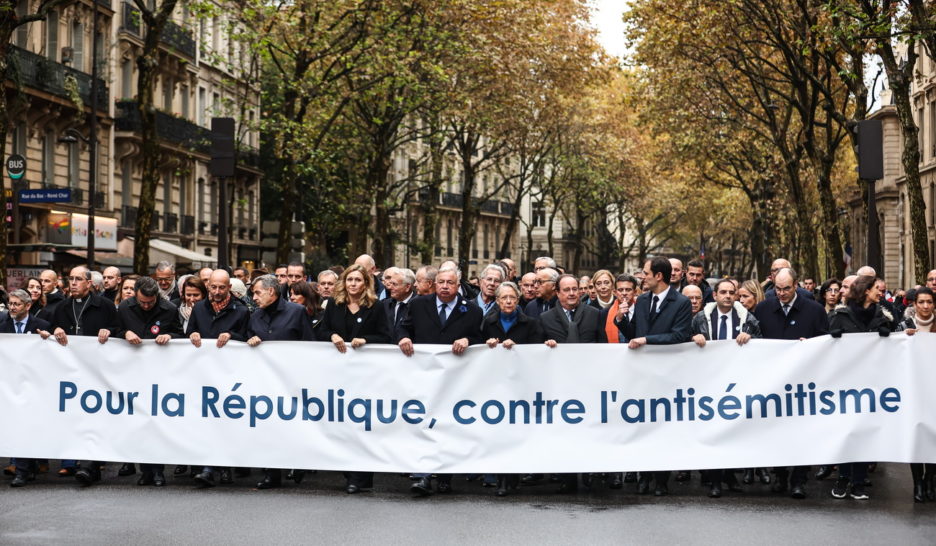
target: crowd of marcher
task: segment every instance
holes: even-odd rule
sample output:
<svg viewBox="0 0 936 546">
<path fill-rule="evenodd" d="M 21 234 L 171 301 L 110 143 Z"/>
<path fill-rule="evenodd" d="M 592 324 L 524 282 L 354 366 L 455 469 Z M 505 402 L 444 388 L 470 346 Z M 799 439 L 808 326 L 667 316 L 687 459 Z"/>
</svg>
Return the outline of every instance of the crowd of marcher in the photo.
<svg viewBox="0 0 936 546">
<path fill-rule="evenodd" d="M 193 274 L 177 276 L 174 263 L 160 262 L 152 275 L 124 275 L 114 266 L 97 273 L 83 266 L 73 267 L 63 279 L 50 269 L 0 298 L 5 309 L 0 315 L 0 333 L 40 335 L 66 346 L 72 336 L 94 336 L 103 344 L 116 337 L 135 345 L 149 339 L 160 345 L 185 336 L 197 347 L 209 342 L 220 348 L 232 340 L 254 346 L 271 340 L 328 341 L 341 353 L 370 344 L 395 344 L 407 356 L 420 344 L 445 344 L 458 356 L 473 344 L 509 349 L 517 344 L 618 343 L 636 351 L 645 345 L 730 341 L 742 345 L 754 338 L 793 340 L 848 333 L 934 332 L 934 297 L 936 270 L 929 272 L 925 285 L 891 293 L 872 267 L 863 267 L 844 279 L 800 279 L 787 259 L 774 260 L 767 280 L 706 279 L 703 262 L 653 257 L 635 272 L 615 274 L 605 269 L 580 278 L 568 273 L 549 257 L 536 258 L 532 271 L 521 273 L 510 258 L 486 265 L 475 279 L 465 279 L 454 261 L 412 270 L 391 266 L 379 272 L 371 256 L 362 255 L 350 267 L 335 266 L 310 277 L 299 262 L 276 267 L 273 272 L 203 268 Z M 621 472 L 602 475 L 473 475 L 502 496 L 525 484 L 555 481 L 561 494 L 602 483 L 615 490 L 633 482 L 638 494 L 667 495 L 671 472 Z M 712 498 L 757 482 L 798 499 L 805 498 L 810 466 L 706 470 L 700 473 Z M 819 481 L 836 474 L 831 496 L 867 500 L 873 462 L 822 464 L 812 476 Z M 172 473 L 205 488 L 249 476 L 251 469 L 177 466 Z M 13 487 L 23 487 L 40 472 L 49 472 L 48 461 L 16 457 L 5 470 Z M 100 480 L 104 462 L 63 460 L 57 474 L 88 485 Z M 915 502 L 936 501 L 932 464 L 911 464 Z M 421 496 L 452 491 L 452 475 L 410 474 L 412 493 Z M 301 483 L 306 470 L 263 469 L 259 490 L 282 486 L 284 479 Z M 346 492 L 351 494 L 372 489 L 374 474 L 369 472 L 346 472 Z M 164 465 L 141 464 L 138 485 L 166 485 Z M 137 474 L 135 463 L 124 463 L 118 472 L 122 477 Z M 689 481 L 691 471 L 676 471 L 675 481 Z"/>
</svg>

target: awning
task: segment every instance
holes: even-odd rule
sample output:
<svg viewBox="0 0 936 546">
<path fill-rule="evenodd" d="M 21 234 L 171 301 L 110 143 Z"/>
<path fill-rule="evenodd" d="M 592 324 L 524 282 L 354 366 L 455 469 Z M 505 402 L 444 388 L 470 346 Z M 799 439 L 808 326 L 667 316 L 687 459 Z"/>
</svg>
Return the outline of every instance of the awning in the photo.
<svg viewBox="0 0 936 546">
<path fill-rule="evenodd" d="M 217 258 L 200 254 L 169 242 L 158 239 L 150 239 L 150 249 L 166 253 L 181 258 L 185 262 L 190 262 L 204 264 L 216 264 Z"/>
<path fill-rule="evenodd" d="M 98 264 L 106 266 L 114 266 L 128 271 L 132 271 L 133 261 L 132 257 L 123 256 L 113 252 L 105 252 L 95 251 L 95 260 Z M 82 259 L 87 260 L 87 250 L 67 250 L 66 253 Z"/>
</svg>

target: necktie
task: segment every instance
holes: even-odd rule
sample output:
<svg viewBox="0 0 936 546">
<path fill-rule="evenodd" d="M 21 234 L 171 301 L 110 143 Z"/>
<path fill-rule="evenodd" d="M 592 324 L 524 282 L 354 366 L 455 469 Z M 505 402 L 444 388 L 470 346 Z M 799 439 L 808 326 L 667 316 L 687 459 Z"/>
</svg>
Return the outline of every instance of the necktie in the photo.
<svg viewBox="0 0 936 546">
<path fill-rule="evenodd" d="M 17 334 L 21 334 L 23 333 L 23 329 L 24 323 L 18 320 L 15 324 L 16 328 L 16 332 Z"/>
<path fill-rule="evenodd" d="M 394 324 L 398 323 L 407 304 L 404 302 L 398 302 L 395 306 L 395 313 Z"/>
<path fill-rule="evenodd" d="M 790 308 L 790 304 L 786 303 L 788 304 L 784 304 L 782 308 L 785 315 L 788 315 Z"/>
<path fill-rule="evenodd" d="M 658 303 L 659 299 L 658 296 L 654 295 L 652 299 L 652 303 L 651 307 L 650 312 L 651 317 L 654 317 L 657 313 Z"/>
<path fill-rule="evenodd" d="M 575 321 L 574 320 L 574 314 L 575 310 L 571 310 L 565 310 L 568 319 L 570 323 Z"/>
<path fill-rule="evenodd" d="M 722 315 L 720 318 L 720 323 L 718 335 L 718 340 L 723 340 L 727 339 L 727 327 L 728 329 L 727 320 L 727 315 Z"/>
<path fill-rule="evenodd" d="M 439 316 L 440 322 L 444 327 L 446 320 L 446 306 L 448 306 L 444 303 L 440 305 Z"/>
</svg>

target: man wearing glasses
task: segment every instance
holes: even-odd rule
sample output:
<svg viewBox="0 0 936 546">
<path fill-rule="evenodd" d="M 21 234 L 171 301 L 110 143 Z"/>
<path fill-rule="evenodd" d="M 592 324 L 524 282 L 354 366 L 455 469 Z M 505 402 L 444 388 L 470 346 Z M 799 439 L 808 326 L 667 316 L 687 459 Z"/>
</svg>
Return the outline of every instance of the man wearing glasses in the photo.
<svg viewBox="0 0 936 546">
<path fill-rule="evenodd" d="M 766 299 L 758 304 L 754 312 L 755 316 L 760 323 L 763 338 L 793 340 L 811 338 L 827 334 L 829 329 L 829 321 L 824 307 L 811 298 L 801 297 L 797 285 L 796 273 L 790 268 L 782 268 L 774 276 L 776 297 Z M 801 499 L 806 497 L 805 484 L 809 467 L 805 466 L 792 467 L 792 473 L 785 467 L 777 468 L 773 491 L 777 493 L 785 492 L 789 485 L 792 498 Z"/>
<path fill-rule="evenodd" d="M 155 271 L 154 278 L 157 283 L 161 297 L 165 298 L 178 307 L 181 302 L 181 296 L 177 290 L 176 281 L 175 268 L 174 264 L 166 261 L 162 261 L 157 264 Z"/>
<path fill-rule="evenodd" d="M 534 284 L 536 291 L 536 298 L 525 306 L 524 313 L 532 318 L 538 318 L 539 316 L 555 306 L 557 302 L 556 289 L 556 284 L 559 278 L 559 273 L 554 269 L 546 267 L 538 270 L 535 274 Z"/>
<path fill-rule="evenodd" d="M 495 292 L 497 288 L 504 280 L 504 270 L 499 266 L 494 264 L 490 264 L 483 269 L 479 280 L 480 286 L 480 290 L 475 302 L 481 309 L 485 317 L 492 309 L 496 309 L 495 296 Z"/>
<path fill-rule="evenodd" d="M 771 266 L 770 283 L 764 287 L 765 289 L 765 299 L 776 299 L 777 295 L 775 291 L 776 275 L 783 269 L 793 269 L 789 261 L 781 258 L 773 261 Z M 813 293 L 796 285 L 796 293 L 798 297 L 811 300 L 815 300 L 815 297 Z"/>
<path fill-rule="evenodd" d="M 53 335 L 59 344 L 66 347 L 69 335 L 91 337 L 96 336 L 101 343 L 105 343 L 117 322 L 116 309 L 113 302 L 91 292 L 91 272 L 85 266 L 79 266 L 72 269 L 67 277 L 69 297 L 56 308 L 52 322 L 54 328 Z M 74 472 L 75 479 L 81 484 L 87 486 L 101 479 L 101 467 L 105 463 L 93 460 L 88 468 L 81 468 Z M 63 468 L 59 475 L 64 477 L 72 474 L 72 469 L 77 468 L 77 462 L 63 461 Z"/>
</svg>

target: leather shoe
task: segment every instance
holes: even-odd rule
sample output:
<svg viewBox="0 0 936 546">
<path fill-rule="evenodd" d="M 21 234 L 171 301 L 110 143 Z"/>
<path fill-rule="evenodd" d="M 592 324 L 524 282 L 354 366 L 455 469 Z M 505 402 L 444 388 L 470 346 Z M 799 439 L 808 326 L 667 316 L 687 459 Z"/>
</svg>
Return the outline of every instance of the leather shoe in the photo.
<svg viewBox="0 0 936 546">
<path fill-rule="evenodd" d="M 177 465 L 174 470 L 173 474 L 176 476 L 184 475 L 188 471 L 188 467 L 185 465 Z"/>
<path fill-rule="evenodd" d="M 13 479 L 10 484 L 11 487 L 22 487 L 26 485 L 29 478 L 26 474 L 22 473 L 16 473 Z M 922 492 L 922 485 L 921 490 Z"/>
<path fill-rule="evenodd" d="M 678 482 L 685 482 L 690 481 L 691 477 L 690 473 L 687 471 L 678 471 L 675 477 L 675 481 Z"/>
<path fill-rule="evenodd" d="M 609 489 L 621 489 L 623 486 L 623 473 L 613 473 L 609 485 Z"/>
<path fill-rule="evenodd" d="M 658 484 L 654 492 L 654 495 L 659 497 L 660 496 L 664 496 L 668 495 L 668 489 L 667 485 L 663 484 Z"/>
<path fill-rule="evenodd" d="M 57 475 L 60 477 L 70 477 L 75 475 L 79 467 L 63 467 L 58 470 Z"/>
<path fill-rule="evenodd" d="M 232 484 L 233 481 L 230 469 L 224 468 L 220 471 L 219 482 L 222 484 Z"/>
<path fill-rule="evenodd" d="M 193 478 L 197 485 L 204 488 L 213 487 L 214 485 L 214 480 L 213 473 L 208 471 L 204 471 L 197 474 Z"/>
<path fill-rule="evenodd" d="M 791 498 L 798 499 L 806 499 L 806 494 L 805 489 L 803 485 L 796 485 L 792 487 L 791 494 Z"/>
<path fill-rule="evenodd" d="M 915 503 L 921 503 L 925 502 L 925 490 L 923 482 L 916 482 L 914 485 L 913 494 L 913 498 Z"/>
<path fill-rule="evenodd" d="M 713 484 L 708 494 L 709 498 L 720 498 L 722 495 L 722 491 L 719 485 L 715 484 Z"/>
<path fill-rule="evenodd" d="M 165 477 L 162 471 L 155 471 L 153 475 L 153 485 L 157 487 L 161 487 L 165 485 Z"/>
<path fill-rule="evenodd" d="M 411 492 L 419 496 L 428 496 L 432 494 L 431 480 L 429 476 L 419 478 L 419 479 L 411 484 L 411 489 L 410 487 Z"/>
<path fill-rule="evenodd" d="M 757 469 L 754 474 L 758 475 L 760 482 L 765 485 L 769 485 L 771 482 L 771 477 L 769 471 L 765 469 Z"/>
<path fill-rule="evenodd" d="M 819 467 L 818 471 L 816 472 L 815 477 L 818 480 L 823 480 L 828 477 L 832 474 L 832 466 L 824 465 Z"/>
<path fill-rule="evenodd" d="M 749 485 L 753 483 L 754 479 L 754 469 L 746 469 L 743 474 L 742 481 L 744 484 Z"/>
<path fill-rule="evenodd" d="M 256 487 L 261 490 L 276 488 L 281 486 L 281 481 L 269 473 L 267 473 L 262 480 L 258 483 Z"/>
<path fill-rule="evenodd" d="M 138 486 L 153 485 L 154 481 L 154 477 L 152 473 L 148 472 L 143 472 L 140 478 L 138 479 L 137 484 Z"/>
<path fill-rule="evenodd" d="M 15 476 L 16 472 L 16 467 L 13 463 L 3 468 L 3 474 L 9 476 Z"/>
<path fill-rule="evenodd" d="M 452 492 L 451 482 L 447 481 L 439 480 L 437 486 L 437 492 L 440 494 L 447 494 Z"/>
<path fill-rule="evenodd" d="M 88 486 L 95 482 L 100 480 L 101 478 L 100 472 L 93 472 L 88 469 L 83 468 L 76 471 L 74 475 L 77 482 L 83 486 Z"/>
<path fill-rule="evenodd" d="M 497 482 L 497 486 L 496 495 L 500 497 L 506 496 L 508 493 L 508 478 L 504 476 L 498 476 Z"/>
<path fill-rule="evenodd" d="M 650 487 L 650 483 L 648 479 L 640 479 L 638 483 L 637 490 L 638 495 L 645 495 L 649 493 Z"/>
<path fill-rule="evenodd" d="M 361 491 L 360 487 L 357 485 L 353 484 L 349 484 L 346 488 L 346 493 L 349 494 L 355 494 Z"/>
<path fill-rule="evenodd" d="M 124 463 L 118 471 L 118 476 L 123 477 L 133 475 L 136 473 L 135 463 Z"/>
<path fill-rule="evenodd" d="M 298 469 L 294 469 L 289 472 L 287 477 L 293 480 L 297 484 L 301 484 L 304 478 L 305 474 L 305 470 Z"/>
</svg>

